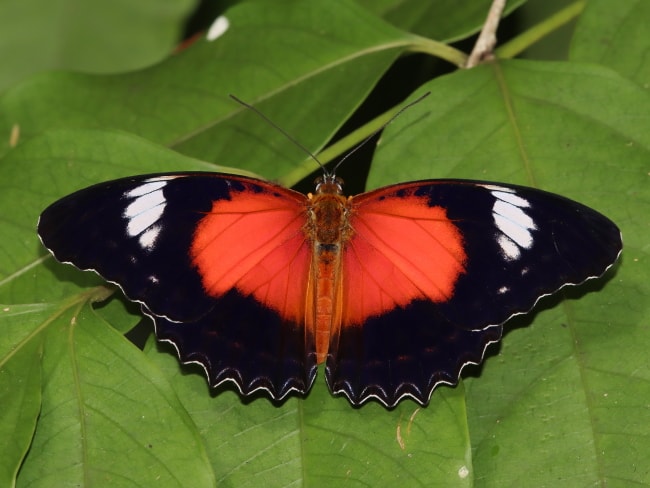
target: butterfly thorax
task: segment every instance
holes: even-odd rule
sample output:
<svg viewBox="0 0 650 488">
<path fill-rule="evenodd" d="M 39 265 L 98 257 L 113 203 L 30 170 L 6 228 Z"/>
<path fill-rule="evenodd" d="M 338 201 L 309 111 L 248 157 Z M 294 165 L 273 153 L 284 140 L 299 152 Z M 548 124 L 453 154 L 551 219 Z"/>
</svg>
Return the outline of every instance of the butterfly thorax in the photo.
<svg viewBox="0 0 650 488">
<path fill-rule="evenodd" d="M 314 320 L 316 340 L 317 362 L 322 362 L 326 356 L 332 331 L 340 326 L 341 308 L 340 286 L 341 274 L 341 255 L 344 243 L 350 238 L 350 229 L 348 223 L 348 200 L 342 194 L 342 181 L 333 177 L 324 177 L 317 182 L 316 195 L 309 195 L 309 219 L 307 233 L 313 248 L 312 270 L 314 287 L 310 292 L 309 301 L 313 310 L 308 319 Z"/>
</svg>

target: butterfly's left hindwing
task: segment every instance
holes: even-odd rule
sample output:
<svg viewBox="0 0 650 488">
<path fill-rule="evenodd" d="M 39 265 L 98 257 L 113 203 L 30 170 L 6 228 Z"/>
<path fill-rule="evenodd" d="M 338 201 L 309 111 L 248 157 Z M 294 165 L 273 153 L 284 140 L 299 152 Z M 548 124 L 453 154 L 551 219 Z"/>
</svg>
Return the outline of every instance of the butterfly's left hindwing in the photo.
<svg viewBox="0 0 650 488">
<path fill-rule="evenodd" d="M 300 231 L 303 221 L 305 196 L 259 180 L 211 173 L 195 173 L 133 177 L 100 184 L 77 192 L 54 203 L 41 214 L 38 229 L 42 242 L 59 261 L 73 264 L 82 270 L 93 270 L 108 281 L 118 284 L 129 299 L 142 303 L 143 311 L 154 319 L 158 339 L 174 344 L 182 361 L 199 363 L 205 369 L 212 386 L 228 381 L 233 382 L 245 394 L 261 388 L 268 390 L 273 398 L 281 398 L 292 390 L 306 392 L 316 375 L 312 335 L 294 318 L 304 314 L 304 296 L 307 276 L 293 278 L 286 302 L 281 310 L 269 308 L 252 294 L 252 288 L 263 287 L 268 276 L 254 271 L 270 258 L 258 254 L 246 272 L 236 269 L 228 275 L 230 285 L 224 289 L 212 287 L 211 267 L 232 266 L 229 251 L 240 256 L 253 254 L 276 234 L 276 248 L 281 249 L 286 241 L 292 246 L 281 265 L 309 269 L 308 254 L 295 252 L 307 245 Z M 267 234 L 258 226 L 249 234 L 239 235 L 243 226 L 213 224 L 215 213 L 226 208 L 218 222 L 245 222 L 259 218 L 259 207 L 267 207 L 272 201 L 279 212 L 268 212 L 284 230 Z M 209 257 L 200 250 L 216 240 Z M 237 244 L 237 249 L 223 249 L 232 243 Z M 207 229 L 210 233 L 207 238 L 198 229 Z M 289 286 L 286 282 L 273 285 Z"/>
</svg>

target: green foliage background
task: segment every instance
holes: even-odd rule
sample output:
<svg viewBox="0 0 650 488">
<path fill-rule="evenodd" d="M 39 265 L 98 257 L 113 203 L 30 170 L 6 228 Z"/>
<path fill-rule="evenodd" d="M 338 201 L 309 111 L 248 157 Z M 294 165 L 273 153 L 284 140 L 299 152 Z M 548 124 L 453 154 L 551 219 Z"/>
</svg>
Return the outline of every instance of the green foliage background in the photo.
<svg viewBox="0 0 650 488">
<path fill-rule="evenodd" d="M 641 0 L 605 1 L 509 2 L 497 61 L 468 70 L 458 68 L 471 44 L 461 42 L 480 30 L 489 0 L 253 1 L 217 5 L 208 21 L 221 12 L 231 23 L 226 34 L 210 42 L 202 35 L 185 49 L 173 51 L 194 4 L 188 0 L 133 2 L 128 6 L 99 0 L 84 2 L 28 0 L 0 3 L 0 159 L 0 409 L 0 486 L 346 486 L 649 486 L 650 364 L 650 265 L 650 57 L 648 51 L 650 4 Z M 532 313 L 509 322 L 502 345 L 491 347 L 484 367 L 466 371 L 459 387 L 437 389 L 426 409 L 406 400 L 390 411 L 373 402 L 357 409 L 328 393 L 321 375 L 307 398 L 291 398 L 278 407 L 264 398 L 243 399 L 231 390 L 211 392 L 198 371 L 180 367 L 172 353 L 149 337 L 142 350 L 124 335 L 140 321 L 139 313 L 94 276 L 55 262 L 40 245 L 34 229 L 41 210 L 53 200 L 92 183 L 132 174 L 178 170 L 228 170 L 255 174 L 294 186 L 315 168 L 282 134 L 228 98 L 230 92 L 253 104 L 312 151 L 321 151 L 338 135 L 321 157 L 327 162 L 358 142 L 404 102 L 430 89 L 431 95 L 384 130 L 369 165 L 352 158 L 338 171 L 346 180 L 367 182 L 367 188 L 422 178 L 462 177 L 525 184 L 560 193 L 594 207 L 619 223 L 626 246 L 621 261 L 604 278 L 541 301 Z M 538 34 L 553 34 L 535 45 Z"/>
</svg>

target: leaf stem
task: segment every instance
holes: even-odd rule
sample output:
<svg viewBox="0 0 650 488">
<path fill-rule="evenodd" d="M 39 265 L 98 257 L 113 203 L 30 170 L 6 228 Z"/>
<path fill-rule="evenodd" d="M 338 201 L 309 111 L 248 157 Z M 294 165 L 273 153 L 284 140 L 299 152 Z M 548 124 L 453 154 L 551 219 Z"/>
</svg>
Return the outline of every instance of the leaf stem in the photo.
<svg viewBox="0 0 650 488">
<path fill-rule="evenodd" d="M 586 0 L 578 0 L 537 24 L 518 36 L 505 43 L 495 50 L 497 57 L 503 59 L 507 59 L 512 58 L 524 51 L 529 47 L 550 33 L 574 19 L 583 11 L 586 5 Z"/>
<path fill-rule="evenodd" d="M 414 52 L 425 53 L 444 60 L 460 68 L 465 65 L 467 58 L 467 54 L 462 51 L 441 42 L 418 36 L 414 36 L 415 42 L 410 46 L 409 51 Z"/>
</svg>

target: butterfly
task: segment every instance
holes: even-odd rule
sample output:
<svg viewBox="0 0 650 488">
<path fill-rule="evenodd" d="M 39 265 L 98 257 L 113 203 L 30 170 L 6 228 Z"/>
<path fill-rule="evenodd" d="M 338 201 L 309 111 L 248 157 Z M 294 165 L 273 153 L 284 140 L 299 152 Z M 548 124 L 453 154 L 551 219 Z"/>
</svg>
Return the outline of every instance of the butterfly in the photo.
<svg viewBox="0 0 650 488">
<path fill-rule="evenodd" d="M 487 346 L 500 340 L 504 321 L 530 310 L 542 296 L 602 275 L 617 259 L 622 249 L 621 232 L 611 220 L 582 204 L 548 192 L 515 185 L 465 180 L 428 180 L 396 184 L 351 197 L 344 197 L 342 180 L 326 171 L 308 196 L 263 180 L 221 173 L 186 173 L 141 175 L 98 184 L 61 199 L 43 211 L 37 227 L 42 243 L 58 260 L 95 273 L 116 285 L 153 320 L 158 340 L 174 345 L 181 362 L 202 365 L 211 386 L 232 382 L 243 396 L 260 390 L 277 401 L 294 392 L 305 394 L 313 384 L 319 363 L 325 363 L 325 377 L 332 394 L 342 394 L 355 406 L 374 398 L 389 408 L 407 396 L 425 406 L 439 384 L 456 385 L 464 365 L 481 363 Z"/>
</svg>

